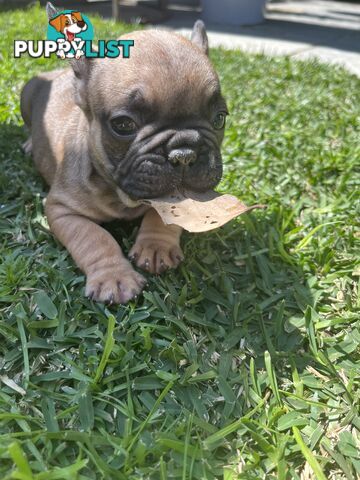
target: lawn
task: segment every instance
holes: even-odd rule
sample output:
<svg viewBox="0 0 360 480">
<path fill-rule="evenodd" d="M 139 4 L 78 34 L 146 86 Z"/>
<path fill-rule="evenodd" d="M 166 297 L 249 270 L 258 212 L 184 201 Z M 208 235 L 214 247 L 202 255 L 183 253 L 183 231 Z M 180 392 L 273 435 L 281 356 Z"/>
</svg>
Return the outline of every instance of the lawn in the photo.
<svg viewBox="0 0 360 480">
<path fill-rule="evenodd" d="M 212 50 L 211 56 L 218 70 L 231 113 L 223 149 L 225 168 L 219 190 L 237 195 L 247 203 L 267 203 L 267 210 L 252 212 L 211 233 L 183 235 L 186 260 L 179 269 L 158 277 L 149 276 L 148 288 L 138 300 L 127 305 L 107 307 L 84 298 L 84 277 L 48 230 L 43 207 L 46 187 L 19 146 L 26 137 L 19 112 L 19 93 L 24 82 L 39 71 L 61 66 L 60 59 L 12 59 L 12 39 L 43 39 L 46 26 L 45 12 L 37 8 L 0 13 L 0 328 L 0 478 L 25 480 L 80 479 L 178 480 L 223 479 L 325 480 L 356 479 L 360 477 L 359 358 L 359 248 L 360 80 L 339 68 L 281 58 L 246 55 L 237 51 Z M 128 252 L 140 224 L 113 224 L 108 227 Z M 129 27 L 93 18 L 97 38 L 112 39 Z"/>
</svg>

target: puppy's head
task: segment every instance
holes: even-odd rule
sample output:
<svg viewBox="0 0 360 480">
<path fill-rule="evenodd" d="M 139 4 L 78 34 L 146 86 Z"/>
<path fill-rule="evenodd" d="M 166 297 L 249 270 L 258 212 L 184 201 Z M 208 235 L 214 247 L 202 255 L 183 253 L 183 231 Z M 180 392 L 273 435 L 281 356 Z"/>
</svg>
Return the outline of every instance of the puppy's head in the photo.
<svg viewBox="0 0 360 480">
<path fill-rule="evenodd" d="M 221 94 L 219 80 L 207 56 L 208 47 L 205 29 L 202 22 L 196 22 L 191 41 L 173 33 L 153 30 L 132 33 L 135 43 L 129 59 L 85 59 L 72 61 L 76 80 L 75 86 L 77 103 L 86 112 L 90 128 L 90 154 L 99 169 L 114 180 L 120 189 L 134 200 L 159 197 L 180 188 L 195 191 L 206 191 L 216 186 L 222 176 L 222 161 L 220 151 L 227 111 L 225 102 Z"/>
</svg>

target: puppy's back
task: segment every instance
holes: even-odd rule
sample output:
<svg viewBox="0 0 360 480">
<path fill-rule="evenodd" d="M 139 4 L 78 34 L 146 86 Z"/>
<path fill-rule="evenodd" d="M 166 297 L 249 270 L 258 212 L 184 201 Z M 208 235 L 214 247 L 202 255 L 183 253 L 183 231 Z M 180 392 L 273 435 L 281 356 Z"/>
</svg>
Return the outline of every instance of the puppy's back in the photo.
<svg viewBox="0 0 360 480">
<path fill-rule="evenodd" d="M 62 69 L 43 73 L 31 79 L 24 87 L 21 94 L 21 113 L 25 123 L 31 132 L 29 140 L 25 144 L 25 149 L 29 154 L 31 149 L 35 165 L 48 184 L 52 183 L 57 167 L 62 160 L 63 155 L 64 131 L 71 113 L 75 106 L 73 98 L 73 73 L 71 69 Z"/>
<path fill-rule="evenodd" d="M 27 82 L 23 88 L 21 93 L 20 106 L 21 114 L 27 127 L 31 128 L 32 120 L 32 106 L 40 100 L 46 101 L 49 94 L 50 86 L 51 82 L 56 78 L 61 75 L 66 71 L 62 69 L 52 71 L 43 73 L 38 75 Z"/>
</svg>

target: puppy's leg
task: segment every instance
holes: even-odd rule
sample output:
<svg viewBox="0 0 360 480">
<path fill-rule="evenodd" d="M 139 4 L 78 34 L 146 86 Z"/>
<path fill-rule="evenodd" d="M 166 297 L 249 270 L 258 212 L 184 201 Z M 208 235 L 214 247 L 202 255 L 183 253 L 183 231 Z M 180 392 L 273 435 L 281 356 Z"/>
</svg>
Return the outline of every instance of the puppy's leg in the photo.
<svg viewBox="0 0 360 480">
<path fill-rule="evenodd" d="M 165 225 L 158 214 L 154 209 L 150 209 L 145 214 L 138 234 L 134 245 L 129 253 L 129 257 L 135 262 L 138 267 L 150 272 L 159 274 L 169 268 L 176 268 L 183 259 L 183 253 L 180 246 L 181 227 L 174 225 Z"/>
<path fill-rule="evenodd" d="M 146 282 L 143 276 L 134 270 L 128 260 L 124 257 L 118 244 L 108 232 L 90 219 L 78 214 L 65 205 L 53 200 L 50 195 L 46 203 L 46 213 L 51 230 L 62 244 L 66 247 L 79 267 L 87 275 L 86 290 L 86 295 L 97 301 L 113 303 L 125 303 L 135 296 L 140 293 Z"/>
</svg>

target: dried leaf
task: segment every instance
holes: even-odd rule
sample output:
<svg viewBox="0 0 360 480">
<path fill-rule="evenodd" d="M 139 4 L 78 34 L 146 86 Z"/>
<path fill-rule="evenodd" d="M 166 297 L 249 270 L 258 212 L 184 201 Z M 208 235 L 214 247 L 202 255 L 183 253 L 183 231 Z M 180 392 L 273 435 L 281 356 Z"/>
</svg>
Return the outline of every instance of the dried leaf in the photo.
<svg viewBox="0 0 360 480">
<path fill-rule="evenodd" d="M 202 232 L 211 230 L 221 226 L 238 216 L 255 208 L 266 208 L 262 205 L 255 205 L 248 207 L 235 197 L 228 194 L 222 195 L 212 191 L 200 194 L 192 192 L 176 193 L 158 199 L 144 200 L 143 203 L 150 204 L 159 214 L 165 224 L 174 224 L 180 226 L 190 232 Z"/>
</svg>

